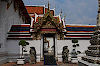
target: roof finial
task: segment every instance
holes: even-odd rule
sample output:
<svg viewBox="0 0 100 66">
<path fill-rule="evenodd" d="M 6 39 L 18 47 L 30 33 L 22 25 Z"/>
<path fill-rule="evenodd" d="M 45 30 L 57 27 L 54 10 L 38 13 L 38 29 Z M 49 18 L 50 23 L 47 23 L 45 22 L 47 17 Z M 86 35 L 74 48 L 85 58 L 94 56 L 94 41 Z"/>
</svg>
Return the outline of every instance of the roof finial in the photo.
<svg viewBox="0 0 100 66">
<path fill-rule="evenodd" d="M 50 5 L 48 0 L 48 10 L 50 10 Z"/>
<path fill-rule="evenodd" d="M 98 11 L 100 11 L 100 0 L 98 0 L 98 7 L 99 5 Z"/>
<path fill-rule="evenodd" d="M 61 10 L 61 15 L 62 13 L 62 8 Z"/>
<path fill-rule="evenodd" d="M 62 8 L 60 14 L 62 20 Z"/>
</svg>

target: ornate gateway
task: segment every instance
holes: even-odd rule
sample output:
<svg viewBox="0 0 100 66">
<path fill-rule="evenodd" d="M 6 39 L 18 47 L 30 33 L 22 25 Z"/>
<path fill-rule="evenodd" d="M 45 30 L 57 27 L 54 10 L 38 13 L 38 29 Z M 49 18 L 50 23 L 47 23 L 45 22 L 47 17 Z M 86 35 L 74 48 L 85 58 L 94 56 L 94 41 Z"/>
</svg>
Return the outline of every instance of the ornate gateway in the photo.
<svg viewBox="0 0 100 66">
<path fill-rule="evenodd" d="M 60 24 L 60 18 L 57 16 L 53 16 L 50 11 L 49 7 L 49 3 L 48 6 L 48 8 L 47 13 L 42 16 L 35 17 L 36 21 L 37 22 L 34 22 L 32 30 L 33 31 L 32 35 L 33 33 L 33 39 L 36 40 L 40 40 L 41 39 L 41 35 L 50 33 L 57 34 L 57 39 L 60 39 L 58 40 L 63 39 L 64 39 L 64 37 L 63 30 L 64 32 L 63 27 L 63 23 L 61 22 Z"/>
</svg>

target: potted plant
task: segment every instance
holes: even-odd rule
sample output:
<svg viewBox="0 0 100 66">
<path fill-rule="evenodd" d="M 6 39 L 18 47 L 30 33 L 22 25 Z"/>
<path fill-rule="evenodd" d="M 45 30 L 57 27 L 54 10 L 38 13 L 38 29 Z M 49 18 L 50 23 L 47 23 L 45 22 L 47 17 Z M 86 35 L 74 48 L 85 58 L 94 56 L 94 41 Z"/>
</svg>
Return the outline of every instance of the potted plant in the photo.
<svg viewBox="0 0 100 66">
<path fill-rule="evenodd" d="M 17 64 L 24 64 L 25 62 L 25 60 L 23 56 L 25 54 L 23 54 L 25 46 L 30 44 L 24 40 L 20 40 L 19 45 L 20 46 L 22 46 L 22 52 L 21 57 L 17 59 Z"/>
</svg>

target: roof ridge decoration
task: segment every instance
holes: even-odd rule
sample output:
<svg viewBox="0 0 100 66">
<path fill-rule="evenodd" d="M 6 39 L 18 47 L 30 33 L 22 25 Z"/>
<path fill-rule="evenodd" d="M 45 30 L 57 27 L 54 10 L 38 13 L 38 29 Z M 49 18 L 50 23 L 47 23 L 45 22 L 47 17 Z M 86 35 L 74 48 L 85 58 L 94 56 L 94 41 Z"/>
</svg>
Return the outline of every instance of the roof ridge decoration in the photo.
<svg viewBox="0 0 100 66">
<path fill-rule="evenodd" d="M 31 29 L 33 27 L 34 19 L 35 18 L 31 17 L 31 27 L 30 25 Z"/>
<path fill-rule="evenodd" d="M 45 5 L 25 5 L 26 7 L 30 6 L 35 7 L 45 7 Z"/>
<path fill-rule="evenodd" d="M 54 19 L 53 15 L 50 13 L 50 8 L 49 8 L 50 7 L 48 3 L 48 10 L 46 14 L 45 13 L 43 17 L 38 19 L 39 22 L 38 23 L 37 25 L 34 26 L 35 29 L 37 29 L 37 30 L 41 28 L 43 24 L 47 22 L 47 20 L 46 19 L 51 18 L 51 20 L 50 20 L 54 26 L 55 25 L 56 28 L 60 29 L 59 27 L 61 27 L 61 24 L 57 23 L 58 21 L 57 20 L 59 20 L 59 19 L 56 20 L 56 19 Z M 37 25 L 39 25 L 37 26 Z M 59 17 L 58 17 L 59 18 Z M 39 26 L 39 27 L 38 26 Z"/>
<path fill-rule="evenodd" d="M 50 9 L 50 5 L 48 0 L 48 12 Z"/>
<path fill-rule="evenodd" d="M 37 20 L 40 22 L 36 23 L 38 22 L 35 22 L 34 28 L 36 31 L 37 32 L 43 25 L 45 23 L 49 20 L 46 19 L 50 18 L 50 21 L 52 24 L 53 25 L 58 29 L 61 29 L 61 32 L 63 28 L 61 23 L 56 23 L 60 21 L 57 20 L 59 20 L 59 16 L 58 19 L 55 19 L 51 13 L 49 12 L 45 13 L 47 14 L 43 14 L 45 15 Z"/>
<path fill-rule="evenodd" d="M 36 21 L 36 20 L 38 16 L 35 12 L 35 23 Z"/>
<path fill-rule="evenodd" d="M 47 9 L 47 12 L 43 15 L 43 17 L 37 17 L 38 18 L 38 22 L 34 22 L 34 29 L 33 30 L 34 30 L 34 34 L 36 38 L 38 35 L 40 35 L 40 34 L 45 34 L 45 33 L 57 33 L 59 41 L 60 39 L 63 39 L 63 32 L 64 30 L 63 30 L 63 25 L 62 22 L 60 24 L 59 19 L 61 18 L 59 16 L 57 16 L 56 17 L 51 14 L 51 12 L 50 12 L 50 7 L 48 2 L 48 9 Z M 51 29 L 49 30 L 49 29 Z M 42 30 L 44 30 L 42 31 Z M 52 30 L 50 31 L 50 30 Z M 46 31 L 45 31 L 46 30 Z M 34 38 L 35 39 L 35 38 Z"/>
</svg>

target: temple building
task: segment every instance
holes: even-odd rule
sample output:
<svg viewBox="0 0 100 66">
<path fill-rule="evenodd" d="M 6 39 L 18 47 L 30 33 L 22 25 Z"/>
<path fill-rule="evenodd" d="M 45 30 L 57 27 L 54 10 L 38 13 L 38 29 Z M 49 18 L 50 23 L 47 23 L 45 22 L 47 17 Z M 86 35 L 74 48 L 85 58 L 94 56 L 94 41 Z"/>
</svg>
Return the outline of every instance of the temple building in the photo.
<svg viewBox="0 0 100 66">
<path fill-rule="evenodd" d="M 72 44 L 73 46 L 72 39 L 78 39 L 79 48 L 78 46 L 77 50 L 80 50 L 81 54 L 78 55 L 78 59 L 85 55 L 85 50 L 89 49 L 87 48 L 90 44 L 90 41 L 89 41 L 93 35 L 93 34 L 95 30 L 96 25 L 89 25 L 71 24 L 65 24 L 65 20 L 64 17 L 61 16 L 61 12 L 59 15 L 55 15 L 55 9 L 50 9 L 49 3 L 48 2 L 48 6 L 46 9 L 45 5 L 28 5 L 24 6 L 23 2 L 20 0 L 15 1 L 15 0 L 10 2 L 11 1 L 9 0 L 9 2 L 8 1 L 1 1 L 0 6 L 0 7 L 4 7 L 2 6 L 5 5 L 5 9 L 3 8 L 1 9 L 0 14 L 0 25 L 3 25 L 1 26 L 0 26 L 2 29 L 0 31 L 0 37 L 1 39 L 0 44 L 1 45 L 0 52 L 5 52 L 1 55 L 6 54 L 6 56 L 2 57 L 4 56 L 0 56 L 3 58 L 5 57 L 5 59 L 1 59 L 0 58 L 0 62 L 2 62 L 6 60 L 8 62 L 12 62 L 10 61 L 16 62 L 16 58 L 19 58 L 22 51 L 21 48 L 21 46 L 19 46 L 19 41 L 21 40 L 25 40 L 30 44 L 26 46 L 24 50 L 28 51 L 26 52 L 24 52 L 24 56 L 28 61 L 30 57 L 30 52 L 29 52 L 32 47 L 35 47 L 36 51 L 36 57 L 37 57 L 36 61 L 39 62 L 43 60 L 44 60 L 44 55 L 47 54 L 48 49 L 48 47 L 51 52 L 52 50 L 52 53 L 56 59 L 57 61 L 61 62 L 62 60 L 62 55 L 63 47 L 68 45 L 69 53 L 70 54 L 72 50 Z M 3 33 L 3 30 L 6 29 L 6 32 Z M 6 9 L 7 4 L 8 2 L 9 4 L 7 8 Z M 2 36 L 5 36 L 4 39 L 1 38 Z M 71 55 L 69 55 L 69 59 L 70 60 Z M 5 18 L 5 19 L 3 18 L 4 16 Z M 6 43 L 3 43 L 4 41 Z M 2 23 L 4 22 L 5 24 Z M 2 14 L 2 18 L 1 16 Z M 3 40 L 3 42 L 1 41 Z M 4 48 L 3 46 L 4 44 Z M 6 24 L 8 25 L 5 25 Z M 4 51 L 1 51 L 2 50 Z"/>
<path fill-rule="evenodd" d="M 12 26 L 9 32 L 8 33 L 8 38 L 7 36 L 8 42 L 8 44 L 10 44 L 14 45 L 14 42 L 15 43 L 16 43 L 15 45 L 19 45 L 18 44 L 19 40 L 23 39 L 27 41 L 28 43 L 29 41 L 29 45 L 27 46 L 26 47 L 27 52 L 25 52 L 26 55 L 29 54 L 30 49 L 31 47 L 35 47 L 37 54 L 37 60 L 39 63 L 42 59 L 43 60 L 44 55 L 46 51 L 44 50 L 49 47 L 52 48 L 53 48 L 53 53 L 55 57 L 58 61 L 62 61 L 62 51 L 64 46 L 68 46 L 70 52 L 71 54 L 72 48 L 72 39 L 78 39 L 79 41 L 80 47 L 77 49 L 80 50 L 82 52 L 79 56 L 79 57 L 84 55 L 85 54 L 84 51 L 88 48 L 86 47 L 90 45 L 89 40 L 93 34 L 93 33 L 95 26 L 96 25 L 83 25 L 67 24 L 65 26 L 65 20 L 60 18 L 62 17 L 59 15 L 56 16 L 55 14 L 55 10 L 54 9 L 50 9 L 48 4 L 48 8 L 44 7 L 46 6 L 41 5 L 39 6 L 27 5 L 26 8 L 31 18 L 31 23 L 29 24 L 13 25 Z M 15 52 L 15 51 L 12 51 L 12 48 L 10 48 L 9 51 L 10 52 Z M 44 42 L 49 41 L 48 44 Z M 16 53 L 20 51 L 17 50 L 16 51 Z M 16 48 L 19 47 L 19 46 L 16 46 Z M 16 41 L 17 39 L 18 41 Z"/>
</svg>

